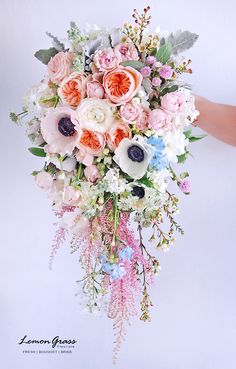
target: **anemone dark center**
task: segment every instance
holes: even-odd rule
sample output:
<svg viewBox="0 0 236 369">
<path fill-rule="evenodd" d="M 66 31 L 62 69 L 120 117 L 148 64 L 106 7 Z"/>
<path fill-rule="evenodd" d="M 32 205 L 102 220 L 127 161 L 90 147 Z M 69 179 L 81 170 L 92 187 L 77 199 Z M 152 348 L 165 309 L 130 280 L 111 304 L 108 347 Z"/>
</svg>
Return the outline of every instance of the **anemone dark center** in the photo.
<svg viewBox="0 0 236 369">
<path fill-rule="evenodd" d="M 69 117 L 64 117 L 60 119 L 58 123 L 58 129 L 61 134 L 67 137 L 72 136 L 74 134 L 75 130 L 75 125 L 74 125 Z"/>
<path fill-rule="evenodd" d="M 139 197 L 139 199 L 143 198 L 145 195 L 145 191 L 143 187 L 139 186 L 134 186 L 131 192 L 132 195 L 135 196 Z"/>
<path fill-rule="evenodd" d="M 142 162 L 144 159 L 144 150 L 140 147 L 137 145 L 133 145 L 128 148 L 128 156 L 132 161 L 137 162 Z"/>
</svg>

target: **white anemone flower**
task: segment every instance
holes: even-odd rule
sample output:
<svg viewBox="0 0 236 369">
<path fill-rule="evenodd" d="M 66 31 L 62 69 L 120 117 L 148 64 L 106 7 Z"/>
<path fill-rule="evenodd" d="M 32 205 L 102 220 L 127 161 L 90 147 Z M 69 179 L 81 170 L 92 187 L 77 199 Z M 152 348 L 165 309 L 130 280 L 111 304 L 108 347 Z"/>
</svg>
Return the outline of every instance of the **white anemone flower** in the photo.
<svg viewBox="0 0 236 369">
<path fill-rule="evenodd" d="M 147 170 L 149 164 L 155 152 L 154 147 L 148 144 L 146 139 L 140 136 L 136 135 L 132 139 L 124 138 L 120 143 L 115 152 L 113 159 L 119 166 L 123 172 L 124 172 L 134 179 L 138 179 L 142 178 L 145 174 Z"/>
</svg>

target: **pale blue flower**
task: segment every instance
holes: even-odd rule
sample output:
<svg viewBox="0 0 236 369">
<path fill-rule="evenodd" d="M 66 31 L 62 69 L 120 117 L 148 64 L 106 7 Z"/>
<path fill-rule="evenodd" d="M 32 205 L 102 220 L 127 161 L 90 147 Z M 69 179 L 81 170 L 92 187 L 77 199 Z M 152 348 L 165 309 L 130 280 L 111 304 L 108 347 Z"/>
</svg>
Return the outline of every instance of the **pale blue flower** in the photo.
<svg viewBox="0 0 236 369">
<path fill-rule="evenodd" d="M 154 155 L 150 163 L 150 165 L 156 169 L 156 170 L 160 171 L 168 167 L 169 163 L 169 162 L 166 155 L 165 154 L 164 149 L 165 151 L 165 143 L 164 143 L 162 138 L 161 137 L 157 137 L 153 136 L 148 139 L 148 143 L 152 145 L 155 149 L 156 150 Z"/>
<path fill-rule="evenodd" d="M 133 251 L 131 247 L 128 246 L 124 248 L 119 252 L 119 256 L 122 261 L 131 260 L 133 253 Z"/>
</svg>

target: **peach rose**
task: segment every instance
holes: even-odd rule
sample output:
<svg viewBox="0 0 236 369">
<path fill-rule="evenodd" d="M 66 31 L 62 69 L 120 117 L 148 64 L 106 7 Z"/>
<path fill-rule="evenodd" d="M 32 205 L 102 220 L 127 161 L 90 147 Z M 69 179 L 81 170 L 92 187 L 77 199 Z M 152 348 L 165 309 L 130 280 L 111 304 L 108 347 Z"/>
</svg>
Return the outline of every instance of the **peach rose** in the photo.
<svg viewBox="0 0 236 369">
<path fill-rule="evenodd" d="M 130 128 L 125 123 L 118 121 L 116 122 L 114 122 L 114 123 L 110 130 L 106 133 L 106 137 L 108 146 L 111 150 L 115 150 L 119 145 L 121 141 L 125 138 L 131 138 L 132 135 L 131 134 Z"/>
<path fill-rule="evenodd" d="M 63 79 L 63 80 L 58 90 L 58 94 L 60 97 L 63 103 L 72 107 L 72 108 L 76 108 L 79 104 L 81 100 L 81 99 L 85 98 L 86 94 L 86 90 L 87 78 L 83 73 L 79 73 L 75 72 L 69 76 Z"/>
<path fill-rule="evenodd" d="M 130 101 L 137 93 L 141 86 L 142 80 L 143 78 L 141 74 L 132 67 L 119 67 L 115 69 L 104 74 L 103 83 L 106 93 L 111 101 L 119 105 L 124 104 Z"/>
<path fill-rule="evenodd" d="M 72 65 L 74 57 L 74 53 L 70 52 L 65 52 L 61 51 L 51 58 L 48 64 L 48 70 L 49 76 L 52 82 L 58 84 L 66 77 L 70 75 L 72 72 Z"/>
<path fill-rule="evenodd" d="M 78 146 L 81 147 L 86 150 L 87 153 L 95 156 L 101 154 L 104 148 L 105 144 L 105 140 L 103 134 L 95 131 L 90 131 L 86 129 L 82 128 L 79 131 L 79 135 Z"/>
</svg>

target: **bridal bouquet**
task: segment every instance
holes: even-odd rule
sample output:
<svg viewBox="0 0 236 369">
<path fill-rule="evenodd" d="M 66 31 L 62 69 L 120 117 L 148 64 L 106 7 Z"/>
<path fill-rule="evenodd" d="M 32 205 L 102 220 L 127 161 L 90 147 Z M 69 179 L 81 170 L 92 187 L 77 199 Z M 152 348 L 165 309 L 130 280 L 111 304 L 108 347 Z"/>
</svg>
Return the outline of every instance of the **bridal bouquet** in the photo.
<svg viewBox="0 0 236 369">
<path fill-rule="evenodd" d="M 141 15 L 134 9 L 134 24 L 125 23 L 123 27 L 110 30 L 93 26 L 82 32 L 73 21 L 68 33 L 68 39 L 62 42 L 48 32 L 53 44 L 52 48 L 36 51 L 35 56 L 46 65 L 45 74 L 41 82 L 31 88 L 24 100 L 23 112 L 19 114 L 11 113 L 12 121 L 25 123 L 28 135 L 33 145 L 28 151 L 41 158 L 41 168 L 33 173 L 36 184 L 47 193 L 58 220 L 58 229 L 55 236 L 50 262 L 67 235 L 70 235 L 72 252 L 78 251 L 84 275 L 81 279 L 82 294 L 85 305 L 90 311 L 105 309 L 109 318 L 113 319 L 115 334 L 115 357 L 125 333 L 127 323 L 132 315 L 136 314 L 136 301 L 140 298 L 141 320 L 149 322 L 151 301 L 148 290 L 160 268 L 155 249 L 167 250 L 175 240 L 175 231 L 184 233 L 174 218 L 178 211 L 178 197 L 169 190 L 169 182 L 175 182 L 179 191 L 190 194 L 190 184 L 187 172 L 175 173 L 179 165 L 189 157 L 189 144 L 201 138 L 193 135 L 190 127 L 198 116 L 191 91 L 181 78 L 184 73 L 191 73 L 190 60 L 180 57 L 179 53 L 191 47 L 198 36 L 185 30 L 164 36 L 159 33 L 147 32 L 151 17 L 147 6 Z M 143 238 L 143 228 L 150 228 L 150 243 L 146 245 Z"/>
</svg>

